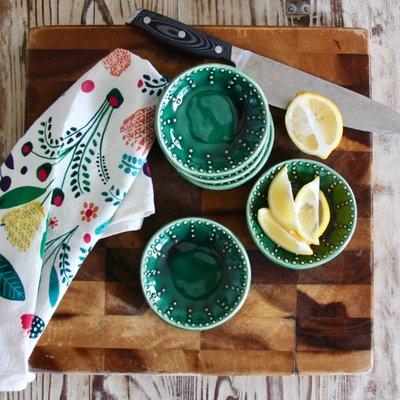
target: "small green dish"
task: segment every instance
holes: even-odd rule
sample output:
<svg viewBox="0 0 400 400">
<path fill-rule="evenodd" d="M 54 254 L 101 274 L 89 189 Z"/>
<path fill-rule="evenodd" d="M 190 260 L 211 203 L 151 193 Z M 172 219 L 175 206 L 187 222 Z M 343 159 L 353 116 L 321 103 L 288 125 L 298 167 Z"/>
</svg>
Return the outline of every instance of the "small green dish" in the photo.
<svg viewBox="0 0 400 400">
<path fill-rule="evenodd" d="M 336 257 L 346 247 L 354 232 L 357 219 L 357 207 L 354 195 L 349 185 L 342 176 L 324 164 L 312 160 L 302 159 L 295 159 L 280 163 L 272 167 L 260 177 L 253 187 L 248 198 L 246 210 L 247 222 L 250 233 L 257 246 L 265 256 L 278 265 L 293 269 L 304 269 L 316 267 L 326 263 Z M 275 244 L 262 230 L 257 220 L 257 211 L 263 207 L 268 207 L 268 187 L 274 177 L 285 164 L 287 166 L 294 197 L 302 186 L 313 180 L 315 176 L 320 176 L 320 188 L 324 193 L 329 204 L 331 215 L 330 223 L 321 238 L 319 246 L 311 246 L 314 252 L 312 256 L 297 255 L 287 251 Z"/>
<path fill-rule="evenodd" d="M 248 293 L 251 279 L 251 272 L 250 263 L 245 249 L 239 240 L 229 229 L 214 221 L 197 217 L 177 220 L 169 223 L 156 232 L 145 247 L 142 257 L 140 271 L 142 288 L 147 302 L 157 315 L 170 324 L 180 328 L 192 330 L 205 330 L 213 328 L 222 324 L 236 314 L 243 304 Z"/>
<path fill-rule="evenodd" d="M 180 171 L 178 171 L 183 177 L 193 184 L 205 189 L 214 190 L 227 190 L 235 188 L 242 185 L 250 180 L 258 174 L 263 167 L 267 161 L 271 153 L 273 145 L 274 139 L 274 127 L 271 123 L 270 141 L 265 145 L 265 149 L 262 150 L 260 157 L 253 165 L 244 171 L 240 173 L 234 175 L 228 178 L 222 178 L 217 181 L 206 181 L 198 179 L 195 177 L 191 177 L 187 175 Z"/>
<path fill-rule="evenodd" d="M 268 138 L 269 114 L 268 104 L 264 94 L 256 82 L 238 70 L 228 65 L 216 64 L 203 64 L 190 69 L 177 76 L 165 90 L 158 104 L 156 116 L 156 134 L 161 147 L 167 158 L 176 168 L 194 176 L 212 176 L 219 177 L 227 175 L 242 168 L 256 158 Z"/>
<path fill-rule="evenodd" d="M 181 174 L 189 179 L 202 183 L 207 184 L 214 184 L 221 185 L 228 182 L 235 180 L 237 181 L 241 178 L 247 175 L 260 165 L 261 162 L 266 162 L 271 152 L 274 140 L 275 132 L 273 123 L 272 116 L 270 116 L 270 124 L 268 132 L 268 140 L 263 146 L 257 158 L 252 161 L 247 165 L 236 172 L 230 174 L 222 177 L 211 177 L 207 175 L 197 176 L 193 176 L 186 173 L 182 171 L 180 171 Z"/>
</svg>

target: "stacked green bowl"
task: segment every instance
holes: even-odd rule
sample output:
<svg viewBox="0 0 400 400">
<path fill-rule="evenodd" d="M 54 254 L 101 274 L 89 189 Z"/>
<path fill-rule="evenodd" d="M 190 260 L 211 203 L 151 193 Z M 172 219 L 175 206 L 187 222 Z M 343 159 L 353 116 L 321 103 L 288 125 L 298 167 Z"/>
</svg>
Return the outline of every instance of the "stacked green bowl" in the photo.
<svg viewBox="0 0 400 400">
<path fill-rule="evenodd" d="M 230 66 L 218 64 L 203 64 L 190 69 L 177 76 L 167 87 L 159 102 L 156 118 L 156 132 L 161 148 L 169 161 L 182 176 L 192 183 L 203 188 L 217 190 L 225 190 L 240 186 L 255 176 L 265 164 L 270 154 L 274 139 L 274 127 L 266 98 L 256 82 L 238 70 Z"/>
</svg>

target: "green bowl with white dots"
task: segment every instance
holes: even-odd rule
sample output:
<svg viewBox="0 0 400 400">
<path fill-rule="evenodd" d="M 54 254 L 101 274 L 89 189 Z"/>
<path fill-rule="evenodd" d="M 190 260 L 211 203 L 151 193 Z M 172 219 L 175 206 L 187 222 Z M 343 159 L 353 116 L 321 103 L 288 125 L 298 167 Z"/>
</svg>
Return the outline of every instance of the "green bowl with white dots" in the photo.
<svg viewBox="0 0 400 400">
<path fill-rule="evenodd" d="M 168 84 L 158 104 L 155 121 L 156 135 L 161 148 L 169 161 L 176 169 L 192 176 L 224 177 L 240 170 L 257 158 L 269 137 L 270 116 L 267 99 L 258 84 L 245 74 L 231 66 L 219 64 L 202 64 L 185 71 Z"/>
<path fill-rule="evenodd" d="M 265 146 L 262 151 L 260 156 L 253 164 L 243 171 L 237 173 L 229 177 L 218 179 L 220 180 L 212 180 L 198 179 L 184 174 L 180 171 L 178 171 L 181 175 L 185 177 L 188 181 L 202 188 L 212 190 L 227 190 L 235 188 L 242 185 L 248 181 L 256 176 L 264 166 L 268 159 L 272 150 L 273 141 L 274 137 L 274 128 L 272 123 L 271 134 L 269 142 Z"/>
<path fill-rule="evenodd" d="M 325 264 L 340 254 L 349 242 L 354 232 L 357 219 L 357 207 L 354 194 L 346 180 L 334 170 L 320 162 L 304 159 L 293 159 L 277 164 L 264 173 L 258 180 L 252 188 L 247 201 L 246 213 L 248 228 L 255 243 L 260 250 L 268 259 L 281 266 L 293 269 L 306 269 L 315 267 Z M 331 216 L 328 227 L 320 238 L 320 246 L 311 245 L 314 254 L 309 256 L 295 254 L 287 251 L 276 244 L 264 233 L 257 220 L 257 213 L 260 208 L 268 207 L 268 188 L 273 178 L 286 164 L 289 177 L 292 187 L 294 197 L 302 186 L 312 181 L 316 176 L 320 176 L 320 188 L 324 193 L 329 205 Z"/>
<path fill-rule="evenodd" d="M 202 218 L 193 217 L 176 220 L 165 225 L 152 236 L 145 248 L 142 255 L 140 275 L 143 292 L 148 303 L 158 316 L 168 323 L 179 328 L 202 331 L 216 327 L 224 323 L 236 314 L 243 304 L 249 291 L 251 276 L 251 269 L 249 260 L 245 249 L 234 233 L 222 225 L 214 221 Z"/>
</svg>

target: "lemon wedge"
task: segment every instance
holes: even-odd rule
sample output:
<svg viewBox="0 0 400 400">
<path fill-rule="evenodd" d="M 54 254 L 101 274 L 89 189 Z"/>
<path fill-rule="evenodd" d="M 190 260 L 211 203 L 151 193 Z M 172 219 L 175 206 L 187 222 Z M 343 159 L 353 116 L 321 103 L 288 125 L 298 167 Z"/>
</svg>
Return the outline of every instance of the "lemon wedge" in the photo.
<svg viewBox="0 0 400 400">
<path fill-rule="evenodd" d="M 300 189 L 296 196 L 295 202 L 296 210 L 299 222 L 298 232 L 303 239 L 310 244 L 319 245 L 319 233 L 320 229 L 319 222 L 319 201 L 320 181 L 318 176 L 313 181 L 309 182 Z"/>
<path fill-rule="evenodd" d="M 298 148 L 305 153 L 317 156 L 325 160 L 335 148 L 339 145 L 343 131 L 343 119 L 340 111 L 336 105 L 329 99 L 321 95 L 308 92 L 299 94 L 293 99 L 288 108 L 285 117 L 286 128 L 291 139 Z"/>
<path fill-rule="evenodd" d="M 320 189 L 319 194 L 319 228 L 318 237 L 322 236 L 330 222 L 330 211 L 329 204 L 323 192 Z"/>
<path fill-rule="evenodd" d="M 262 229 L 267 236 L 279 246 L 290 252 L 301 255 L 312 255 L 313 251 L 307 243 L 296 235 L 292 235 L 286 230 L 273 218 L 272 214 L 268 208 L 262 208 L 258 210 L 258 221 Z"/>
<path fill-rule="evenodd" d="M 289 231 L 292 230 L 297 230 L 299 225 L 290 181 L 288 177 L 287 167 L 285 165 L 276 175 L 271 182 L 268 191 L 268 204 L 275 220 L 284 228 Z"/>
</svg>

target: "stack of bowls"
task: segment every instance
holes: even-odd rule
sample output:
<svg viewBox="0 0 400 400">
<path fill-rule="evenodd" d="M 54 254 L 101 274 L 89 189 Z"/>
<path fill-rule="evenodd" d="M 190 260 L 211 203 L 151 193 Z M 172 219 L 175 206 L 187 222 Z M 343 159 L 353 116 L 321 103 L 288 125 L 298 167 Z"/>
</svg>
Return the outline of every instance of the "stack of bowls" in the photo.
<svg viewBox="0 0 400 400">
<path fill-rule="evenodd" d="M 203 64 L 188 70 L 177 76 L 164 91 L 158 106 L 156 118 L 156 132 L 159 143 L 168 160 L 181 175 L 192 183 L 203 188 L 217 190 L 225 190 L 239 186 L 251 179 L 259 172 L 269 157 L 274 142 L 274 127 L 266 98 L 258 84 L 237 69 L 226 65 L 214 64 Z"/>
</svg>

